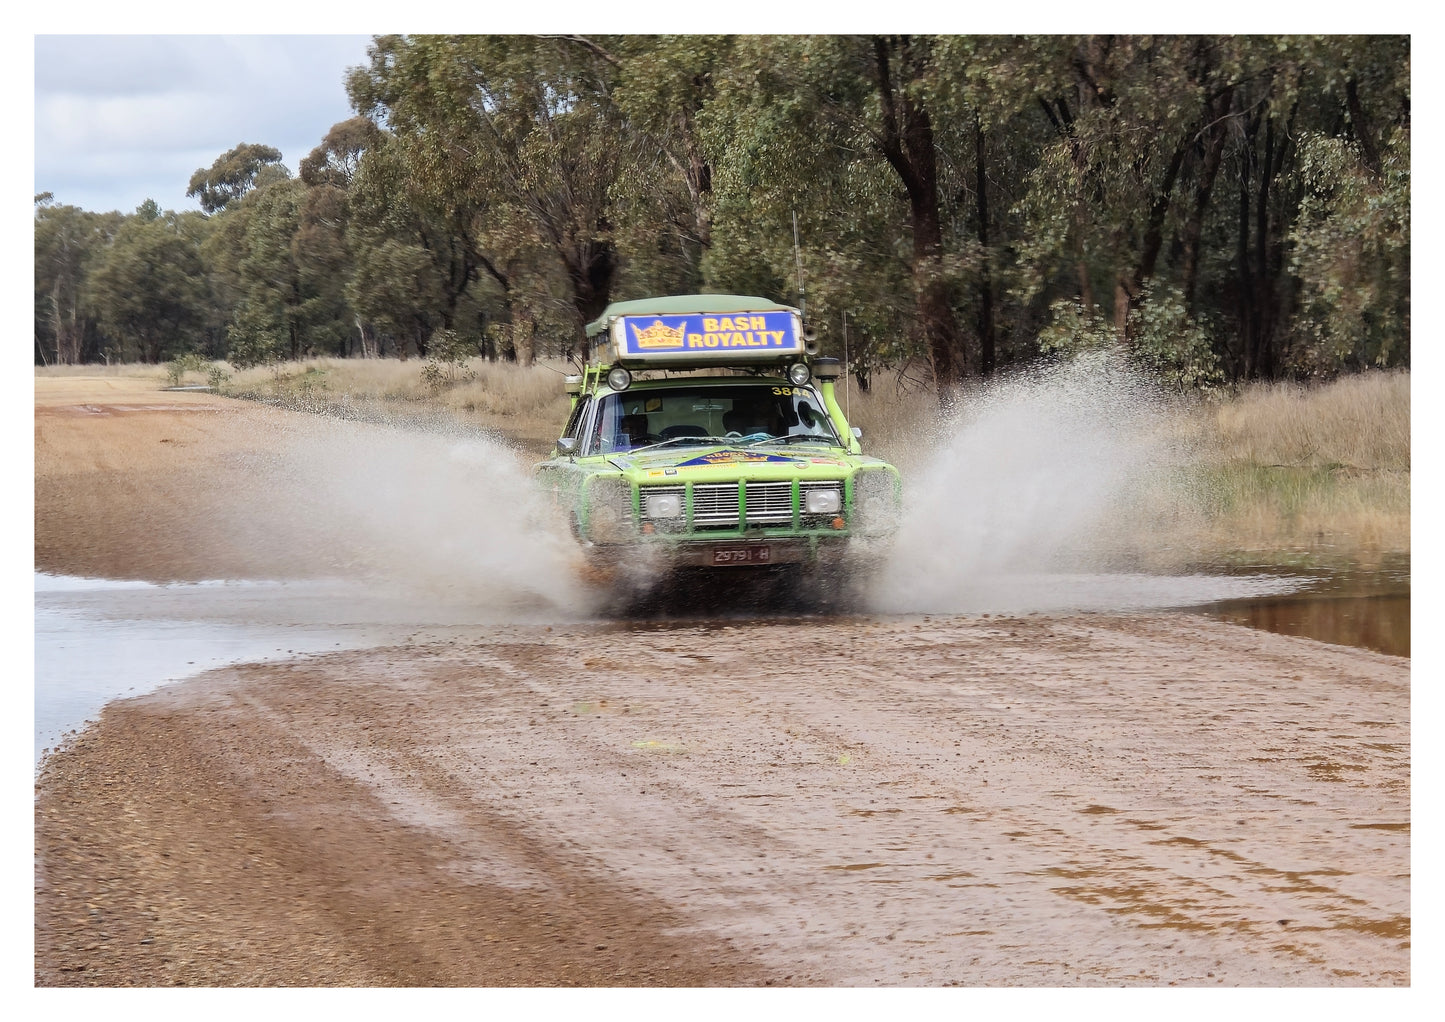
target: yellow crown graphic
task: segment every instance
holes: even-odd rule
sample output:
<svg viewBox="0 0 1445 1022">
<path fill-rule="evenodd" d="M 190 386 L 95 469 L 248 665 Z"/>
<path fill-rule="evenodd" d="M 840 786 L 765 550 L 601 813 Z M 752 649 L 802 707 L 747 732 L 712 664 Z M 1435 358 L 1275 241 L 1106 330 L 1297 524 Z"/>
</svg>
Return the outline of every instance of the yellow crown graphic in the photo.
<svg viewBox="0 0 1445 1022">
<path fill-rule="evenodd" d="M 633 325 L 635 339 L 638 349 L 680 348 L 684 342 L 684 327 L 668 327 L 659 319 L 644 329 Z"/>
</svg>

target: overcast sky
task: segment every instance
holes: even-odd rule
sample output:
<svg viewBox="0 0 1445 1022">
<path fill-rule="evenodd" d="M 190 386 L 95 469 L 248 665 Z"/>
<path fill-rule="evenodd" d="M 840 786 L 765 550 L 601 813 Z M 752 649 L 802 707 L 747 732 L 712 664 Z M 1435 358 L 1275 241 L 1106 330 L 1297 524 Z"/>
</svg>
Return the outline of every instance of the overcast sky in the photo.
<svg viewBox="0 0 1445 1022">
<path fill-rule="evenodd" d="M 131 212 L 149 197 L 166 210 L 198 209 L 197 203 L 185 195 L 191 175 L 240 143 L 260 143 L 278 148 L 292 173 L 334 124 L 353 115 L 343 86 L 347 68 L 365 63 L 370 35 L 226 36 L 142 35 L 38 35 L 34 37 L 35 193 L 51 191 L 57 201 L 91 210 Z"/>
</svg>

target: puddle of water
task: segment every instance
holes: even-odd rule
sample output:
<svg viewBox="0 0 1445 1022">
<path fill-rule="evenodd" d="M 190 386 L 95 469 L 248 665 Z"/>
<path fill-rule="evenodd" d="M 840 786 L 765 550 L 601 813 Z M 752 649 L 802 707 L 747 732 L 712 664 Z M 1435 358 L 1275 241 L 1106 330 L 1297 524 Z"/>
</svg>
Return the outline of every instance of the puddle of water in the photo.
<svg viewBox="0 0 1445 1022">
<path fill-rule="evenodd" d="M 328 636 L 306 635 L 276 630 L 180 621 L 139 622 L 97 619 L 80 611 L 37 604 L 35 612 L 35 761 L 38 765 L 44 752 L 59 746 L 62 737 L 95 717 L 103 706 L 114 698 L 144 694 L 163 685 L 222 665 L 275 658 L 340 646 Z"/>
<path fill-rule="evenodd" d="M 1217 600 L 1196 608 L 1217 618 L 1273 632 L 1315 639 L 1324 642 L 1365 648 L 1395 656 L 1410 657 L 1411 608 L 1409 558 L 1405 557 L 1378 568 L 1342 570 L 1309 579 L 1292 593 L 1243 600 L 1233 599 Z"/>
<path fill-rule="evenodd" d="M 1362 597 L 1310 596 L 1253 602 L 1240 605 L 1223 604 L 1209 609 L 1211 614 L 1222 619 L 1278 633 L 1310 638 L 1330 643 L 1360 647 L 1396 656 L 1410 657 L 1410 596 L 1402 595 Z"/>
<path fill-rule="evenodd" d="M 398 641 L 417 629 L 403 624 L 392 606 L 369 605 L 354 592 L 319 584 L 295 585 L 275 583 L 223 581 L 162 586 L 138 581 L 74 578 L 36 573 L 34 605 L 34 754 L 37 767 L 46 751 L 56 748 L 68 732 L 79 729 L 113 699 L 144 694 L 162 686 L 221 666 Z"/>
</svg>

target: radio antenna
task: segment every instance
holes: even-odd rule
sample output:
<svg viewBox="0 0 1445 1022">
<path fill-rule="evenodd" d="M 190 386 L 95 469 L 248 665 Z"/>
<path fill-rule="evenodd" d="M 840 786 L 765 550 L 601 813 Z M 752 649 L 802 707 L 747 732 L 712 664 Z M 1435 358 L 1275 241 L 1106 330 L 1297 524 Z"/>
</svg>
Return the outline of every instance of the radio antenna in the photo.
<svg viewBox="0 0 1445 1022">
<path fill-rule="evenodd" d="M 803 317 L 806 318 L 806 309 L 804 285 L 804 276 L 799 239 L 798 223 L 796 209 L 792 213 L 796 268 L 798 281 L 799 310 Z"/>
<path fill-rule="evenodd" d="M 847 310 L 844 309 L 842 315 L 843 366 L 845 406 L 845 419 L 849 419 L 849 398 L 851 389 L 848 377 L 850 371 L 848 349 L 847 316 Z"/>
</svg>

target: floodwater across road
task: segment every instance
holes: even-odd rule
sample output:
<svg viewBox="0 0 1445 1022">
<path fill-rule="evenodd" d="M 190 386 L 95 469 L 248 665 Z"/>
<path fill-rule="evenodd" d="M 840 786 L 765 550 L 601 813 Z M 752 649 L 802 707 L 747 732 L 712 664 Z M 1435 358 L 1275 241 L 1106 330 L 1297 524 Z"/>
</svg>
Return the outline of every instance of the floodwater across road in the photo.
<svg viewBox="0 0 1445 1022">
<path fill-rule="evenodd" d="M 475 608 L 415 602 L 340 582 L 273 582 L 232 580 L 165 585 L 138 581 L 76 578 L 35 573 L 35 763 L 114 699 L 137 695 L 220 666 L 409 641 L 435 631 L 464 628 L 477 622 Z M 1089 591 L 1106 604 L 1137 609 L 1187 606 L 1215 617 L 1261 629 L 1409 656 L 1409 560 L 1380 569 L 1307 577 L 1265 573 L 1161 579 L 1138 576 L 1102 576 L 1071 579 L 1077 594 Z M 1050 587 L 1056 600 L 1069 588 L 1062 582 Z M 1104 609 L 1064 598 L 1082 609 Z"/>
</svg>

